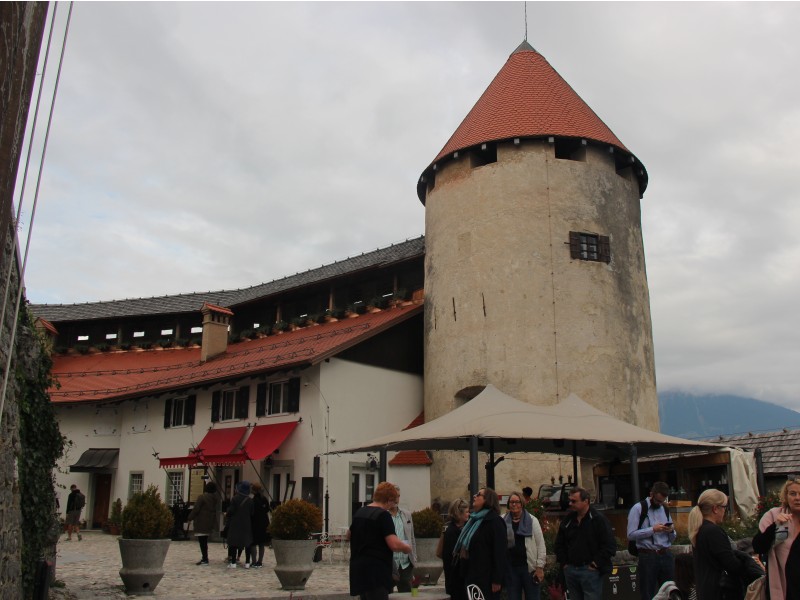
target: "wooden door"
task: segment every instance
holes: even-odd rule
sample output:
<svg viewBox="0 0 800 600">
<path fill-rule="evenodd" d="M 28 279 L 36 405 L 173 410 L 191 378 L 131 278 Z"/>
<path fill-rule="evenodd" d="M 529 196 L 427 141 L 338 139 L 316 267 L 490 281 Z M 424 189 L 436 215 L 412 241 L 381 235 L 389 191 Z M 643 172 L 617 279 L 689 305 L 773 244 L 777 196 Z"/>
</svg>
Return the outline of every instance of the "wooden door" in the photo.
<svg viewBox="0 0 800 600">
<path fill-rule="evenodd" d="M 102 528 L 108 519 L 110 507 L 111 485 L 111 480 L 112 476 L 109 474 L 95 474 L 95 483 L 94 506 L 92 513 L 92 528 Z"/>
</svg>

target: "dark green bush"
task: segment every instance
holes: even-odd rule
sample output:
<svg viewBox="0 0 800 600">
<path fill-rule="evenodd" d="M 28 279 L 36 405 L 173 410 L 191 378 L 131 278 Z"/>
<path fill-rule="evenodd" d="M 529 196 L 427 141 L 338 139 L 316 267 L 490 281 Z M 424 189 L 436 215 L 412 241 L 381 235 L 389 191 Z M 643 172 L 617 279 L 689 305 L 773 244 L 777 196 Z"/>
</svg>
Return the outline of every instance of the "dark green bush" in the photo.
<svg viewBox="0 0 800 600">
<path fill-rule="evenodd" d="M 427 508 L 411 513 L 414 529 L 415 538 L 437 538 L 441 535 L 443 528 L 443 523 L 440 515 L 431 508 Z"/>
<path fill-rule="evenodd" d="M 273 516 L 268 529 L 274 538 L 285 540 L 304 540 L 309 539 L 312 533 L 322 531 L 322 514 L 319 508 L 312 504 L 300 499 L 292 499 L 278 506 L 273 512 Z"/>
<path fill-rule="evenodd" d="M 156 486 L 150 485 L 146 491 L 134 494 L 122 512 L 121 532 L 123 538 L 134 539 L 162 539 L 169 538 L 173 527 L 173 515 L 169 508 L 162 500 Z"/>
</svg>

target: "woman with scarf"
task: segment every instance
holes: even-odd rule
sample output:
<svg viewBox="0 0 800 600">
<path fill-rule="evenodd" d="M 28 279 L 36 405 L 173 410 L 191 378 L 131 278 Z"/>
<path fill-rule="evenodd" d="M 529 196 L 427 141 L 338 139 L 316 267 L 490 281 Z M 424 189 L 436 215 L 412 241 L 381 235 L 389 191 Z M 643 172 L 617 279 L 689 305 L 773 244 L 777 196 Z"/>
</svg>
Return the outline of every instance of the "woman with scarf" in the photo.
<svg viewBox="0 0 800 600">
<path fill-rule="evenodd" d="M 544 567 L 546 559 L 546 548 L 541 526 L 537 518 L 526 511 L 523 507 L 523 496 L 518 492 L 511 492 L 507 504 L 508 511 L 504 517 L 508 542 L 508 571 L 506 579 L 506 591 L 508 600 L 521 600 L 523 591 L 526 600 L 538 600 L 540 595 L 540 584 L 544 579 Z"/>
<path fill-rule="evenodd" d="M 473 510 L 457 541 L 452 555 L 458 559 L 465 586 L 476 585 L 480 588 L 486 600 L 498 599 L 507 571 L 507 543 L 505 523 L 500 515 L 500 503 L 497 493 L 490 488 L 482 488 L 473 498 Z"/>
</svg>

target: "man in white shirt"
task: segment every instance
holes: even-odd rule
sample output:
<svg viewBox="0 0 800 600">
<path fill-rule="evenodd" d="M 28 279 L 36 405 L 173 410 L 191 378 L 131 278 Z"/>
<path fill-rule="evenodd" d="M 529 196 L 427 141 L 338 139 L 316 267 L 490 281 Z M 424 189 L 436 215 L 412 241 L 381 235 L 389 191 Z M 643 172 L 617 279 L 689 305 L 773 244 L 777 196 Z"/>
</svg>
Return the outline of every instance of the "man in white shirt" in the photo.
<svg viewBox="0 0 800 600">
<path fill-rule="evenodd" d="M 664 582 L 672 580 L 674 576 L 674 557 L 669 549 L 677 536 L 667 508 L 669 486 L 663 482 L 657 482 L 652 485 L 649 497 L 641 502 L 637 502 L 631 509 L 628 516 L 627 539 L 635 542 L 638 555 L 637 579 L 642 600 L 651 600 Z M 647 509 L 643 515 L 643 508 Z"/>
</svg>

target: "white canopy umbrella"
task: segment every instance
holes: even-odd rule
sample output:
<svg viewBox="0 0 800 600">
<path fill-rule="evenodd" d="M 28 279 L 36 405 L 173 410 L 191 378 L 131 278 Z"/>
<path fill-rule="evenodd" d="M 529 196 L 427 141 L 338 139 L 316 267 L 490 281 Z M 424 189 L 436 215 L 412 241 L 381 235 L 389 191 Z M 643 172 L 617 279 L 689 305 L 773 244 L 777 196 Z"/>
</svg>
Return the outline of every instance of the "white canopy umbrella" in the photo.
<svg viewBox="0 0 800 600">
<path fill-rule="evenodd" d="M 480 393 L 460 407 L 434 420 L 414 428 L 376 438 L 350 448 L 338 449 L 334 453 L 378 451 L 384 454 L 381 463 L 385 465 L 385 452 L 389 450 L 455 450 L 470 451 L 472 485 L 477 486 L 477 451 L 489 452 L 492 464 L 494 452 L 535 452 L 572 455 L 577 472 L 577 457 L 600 460 L 628 457 L 632 460 L 633 486 L 638 488 L 637 457 L 664 453 L 724 449 L 723 445 L 685 439 L 654 432 L 617 419 L 591 406 L 573 394 L 557 404 L 549 406 L 533 405 L 516 399 L 502 392 L 490 384 Z"/>
</svg>

